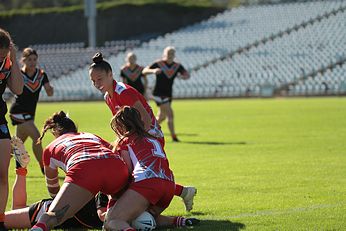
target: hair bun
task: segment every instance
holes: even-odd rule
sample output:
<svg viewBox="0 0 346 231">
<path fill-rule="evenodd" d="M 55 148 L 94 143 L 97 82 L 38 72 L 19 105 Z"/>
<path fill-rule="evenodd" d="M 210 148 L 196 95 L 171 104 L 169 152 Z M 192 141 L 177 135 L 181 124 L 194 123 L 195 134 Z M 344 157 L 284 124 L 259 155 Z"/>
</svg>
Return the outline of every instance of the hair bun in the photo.
<svg viewBox="0 0 346 231">
<path fill-rule="evenodd" d="M 61 123 L 64 119 L 65 117 L 66 119 L 66 115 L 64 111 L 60 111 L 60 112 L 54 115 L 53 118 L 54 123 Z"/>
<path fill-rule="evenodd" d="M 93 56 L 92 61 L 95 63 L 99 63 L 103 61 L 103 56 L 101 52 L 98 52 Z"/>
</svg>

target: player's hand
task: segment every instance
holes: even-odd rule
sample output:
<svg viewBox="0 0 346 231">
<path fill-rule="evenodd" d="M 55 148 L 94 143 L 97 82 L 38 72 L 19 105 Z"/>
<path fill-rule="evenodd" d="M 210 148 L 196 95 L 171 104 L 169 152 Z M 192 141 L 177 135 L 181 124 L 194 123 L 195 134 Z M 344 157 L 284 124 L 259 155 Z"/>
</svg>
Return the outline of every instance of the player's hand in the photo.
<svg viewBox="0 0 346 231">
<path fill-rule="evenodd" d="M 16 55 L 17 49 L 14 43 L 11 42 L 10 45 L 9 49 L 10 51 L 9 50 L 10 56 L 10 58 L 12 62 L 16 62 L 17 61 L 16 59 Z"/>
<path fill-rule="evenodd" d="M 154 74 L 156 74 L 156 75 L 161 73 L 163 71 L 159 68 L 157 68 L 154 70 Z"/>
</svg>

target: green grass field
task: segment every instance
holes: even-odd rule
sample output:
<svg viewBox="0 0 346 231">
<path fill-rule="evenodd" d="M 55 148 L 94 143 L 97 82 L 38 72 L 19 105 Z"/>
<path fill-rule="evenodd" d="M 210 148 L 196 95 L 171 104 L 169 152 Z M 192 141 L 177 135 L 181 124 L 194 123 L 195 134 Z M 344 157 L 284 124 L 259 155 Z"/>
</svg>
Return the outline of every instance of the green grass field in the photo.
<svg viewBox="0 0 346 231">
<path fill-rule="evenodd" d="M 199 188 L 192 213 L 185 212 L 183 203 L 176 197 L 164 214 L 171 215 L 195 216 L 203 221 L 193 229 L 201 230 L 346 230 L 346 98 L 299 98 L 297 99 L 253 99 L 231 100 L 194 100 L 174 101 L 176 129 L 182 143 L 172 143 L 168 133 L 167 126 L 163 123 L 163 129 L 167 138 L 166 150 L 177 182 L 186 185 L 193 185 Z M 41 130 L 43 121 L 54 112 L 62 109 L 70 113 L 70 117 L 78 123 L 79 130 L 95 133 L 110 141 L 115 138 L 108 125 L 111 115 L 104 102 L 79 102 L 77 103 L 40 103 L 37 110 L 36 123 Z M 43 178 L 36 163 L 32 161 L 29 166 L 28 181 L 28 203 L 48 197 Z M 14 181 L 14 163 L 10 165 L 10 183 Z M 44 146 L 53 139 L 50 134 L 44 138 Z M 30 150 L 30 143 L 26 142 L 26 147 Z M 14 129 L 10 126 L 13 134 Z"/>
</svg>

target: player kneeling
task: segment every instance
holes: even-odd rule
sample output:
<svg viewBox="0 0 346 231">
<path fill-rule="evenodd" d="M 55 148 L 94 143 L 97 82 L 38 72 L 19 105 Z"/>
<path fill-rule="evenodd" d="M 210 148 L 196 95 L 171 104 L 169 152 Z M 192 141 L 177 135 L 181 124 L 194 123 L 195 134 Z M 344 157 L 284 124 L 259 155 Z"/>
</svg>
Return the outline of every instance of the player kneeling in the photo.
<svg viewBox="0 0 346 231">
<path fill-rule="evenodd" d="M 159 141 L 145 130 L 140 114 L 135 108 L 126 106 L 121 108 L 111 120 L 111 126 L 117 135 L 118 139 L 117 149 L 125 161 L 129 169 L 133 176 L 133 180 L 125 192 L 116 203 L 107 213 L 104 228 L 107 230 L 135 230 L 127 221 L 133 220 L 145 211 L 150 212 L 155 219 L 158 227 L 177 226 L 177 227 L 186 226 L 192 226 L 200 221 L 194 218 L 172 217 L 164 216 L 160 215 L 169 205 L 174 195 L 175 187 L 173 172 L 169 169 L 169 163 L 165 153 Z"/>
</svg>

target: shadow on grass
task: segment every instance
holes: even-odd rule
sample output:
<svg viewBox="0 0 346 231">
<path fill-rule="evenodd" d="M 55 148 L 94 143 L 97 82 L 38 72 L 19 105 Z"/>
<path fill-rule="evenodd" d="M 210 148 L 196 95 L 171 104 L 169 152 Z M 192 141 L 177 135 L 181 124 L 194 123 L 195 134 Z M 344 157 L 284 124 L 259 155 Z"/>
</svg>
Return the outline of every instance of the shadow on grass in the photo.
<svg viewBox="0 0 346 231">
<path fill-rule="evenodd" d="M 225 142 L 209 141 L 180 141 L 180 143 L 194 144 L 201 145 L 245 145 L 248 143 L 244 142 Z"/>
<path fill-rule="evenodd" d="M 246 225 L 242 223 L 237 222 L 233 222 L 226 220 L 201 220 L 201 222 L 193 227 L 179 228 L 171 228 L 167 229 L 163 228 L 158 230 L 172 231 L 177 230 L 195 230 L 202 231 L 200 230 L 211 231 L 209 230 L 216 231 L 222 230 L 233 231 L 239 231 L 246 228 Z"/>
<path fill-rule="evenodd" d="M 226 220 L 201 220 L 201 221 L 198 226 L 193 227 L 197 230 L 211 230 L 215 231 L 217 230 L 221 230 L 238 231 L 246 228 L 246 225 L 242 223 L 237 222 L 233 222 Z"/>
</svg>

